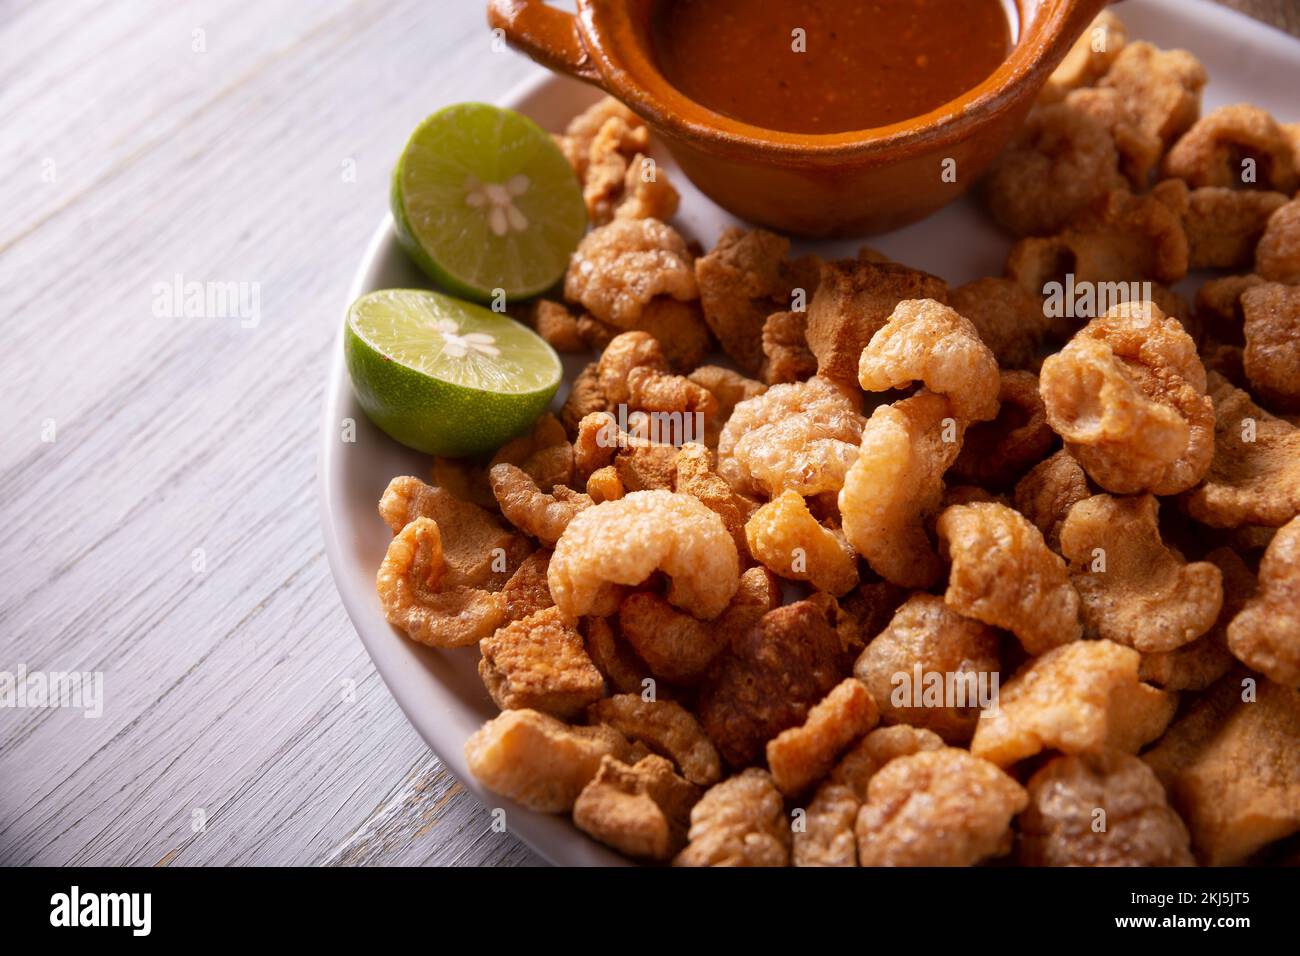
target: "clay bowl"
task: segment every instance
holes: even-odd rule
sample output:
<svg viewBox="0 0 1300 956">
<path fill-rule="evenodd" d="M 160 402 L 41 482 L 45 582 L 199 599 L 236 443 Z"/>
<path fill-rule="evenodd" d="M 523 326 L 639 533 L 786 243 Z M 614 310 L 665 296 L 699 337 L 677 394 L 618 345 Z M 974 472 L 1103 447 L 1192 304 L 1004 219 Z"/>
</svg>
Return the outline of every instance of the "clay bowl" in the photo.
<svg viewBox="0 0 1300 956">
<path fill-rule="evenodd" d="M 664 79 L 653 59 L 650 37 L 656 0 L 578 0 L 577 16 L 532 0 L 489 0 L 489 25 L 502 30 L 508 42 L 547 67 L 592 83 L 627 104 L 648 123 L 695 185 L 718 204 L 748 221 L 786 233 L 808 236 L 855 236 L 891 230 L 921 218 L 955 199 L 975 181 L 1014 134 L 1046 79 L 1107 0 L 1013 0 L 1020 17 L 1015 47 L 1000 67 L 977 87 L 928 113 L 889 126 L 832 134 L 807 134 L 765 129 L 718 114 L 685 97 Z M 942 173 L 945 159 L 955 160 L 955 181 L 946 181 Z"/>
</svg>

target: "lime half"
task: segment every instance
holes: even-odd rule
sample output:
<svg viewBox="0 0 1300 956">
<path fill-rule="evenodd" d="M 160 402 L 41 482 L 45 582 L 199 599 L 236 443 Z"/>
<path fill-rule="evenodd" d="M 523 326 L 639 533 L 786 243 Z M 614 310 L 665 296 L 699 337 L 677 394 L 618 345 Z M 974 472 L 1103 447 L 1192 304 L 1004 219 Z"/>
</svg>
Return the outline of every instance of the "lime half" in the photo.
<svg viewBox="0 0 1300 956">
<path fill-rule="evenodd" d="M 443 456 L 477 455 L 495 449 L 526 429 L 546 409 L 560 382 L 563 368 L 554 350 L 535 333 L 506 316 L 445 295 L 424 290 L 395 289 L 371 292 L 354 301 L 348 312 L 344 341 L 345 357 L 355 393 L 368 418 L 394 439 L 417 450 Z"/>
<path fill-rule="evenodd" d="M 531 120 L 513 111 L 475 102 L 446 107 L 423 121 L 408 141 L 393 175 L 391 202 L 398 238 L 406 252 L 436 283 L 458 295 L 487 302 L 501 289 L 508 299 L 526 298 L 546 290 L 560 279 L 587 224 L 582 192 L 572 168 L 550 136 Z"/>
</svg>

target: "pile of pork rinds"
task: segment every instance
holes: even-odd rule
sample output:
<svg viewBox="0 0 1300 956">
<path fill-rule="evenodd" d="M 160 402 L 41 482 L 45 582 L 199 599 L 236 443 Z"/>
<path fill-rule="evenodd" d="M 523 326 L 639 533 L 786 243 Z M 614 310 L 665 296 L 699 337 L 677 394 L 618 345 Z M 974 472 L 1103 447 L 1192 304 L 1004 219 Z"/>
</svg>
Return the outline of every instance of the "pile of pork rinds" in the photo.
<svg viewBox="0 0 1300 956">
<path fill-rule="evenodd" d="M 568 814 L 585 833 L 633 858 L 687 865 L 967 865 L 1003 859 L 1029 865 L 1181 865 L 1300 860 L 1300 251 L 1300 132 L 1245 104 L 1199 114 L 1205 71 L 1192 55 L 1129 41 L 1113 15 L 1103 14 L 1057 71 L 1019 136 L 983 181 L 983 198 L 996 221 L 1017 236 L 1003 274 L 957 287 L 865 248 L 854 260 L 792 259 L 786 238 L 732 228 L 706 253 L 669 226 L 679 195 L 647 159 L 647 129 L 626 107 L 607 99 L 575 119 L 559 141 L 580 177 L 593 224 L 568 269 L 562 301 L 537 301 L 518 313 L 559 350 L 600 353 L 572 383 L 564 407 L 485 462 L 436 460 L 432 480 L 395 478 L 378 507 L 395 535 L 377 577 L 386 616 L 414 640 L 440 648 L 479 646 L 482 682 L 501 711 L 465 744 L 469 768 L 484 786 L 534 810 Z M 1123 302 L 1090 319 L 1047 318 L 1043 286 L 1069 272 L 1077 283 L 1152 282 L 1149 300 Z M 996 699 L 899 691 L 909 676 L 999 679 Z M 685 444 L 662 440 L 647 424 L 669 415 L 699 426 Z M 1229 271 L 1201 284 L 1193 307 L 1169 287 L 1201 267 Z"/>
</svg>

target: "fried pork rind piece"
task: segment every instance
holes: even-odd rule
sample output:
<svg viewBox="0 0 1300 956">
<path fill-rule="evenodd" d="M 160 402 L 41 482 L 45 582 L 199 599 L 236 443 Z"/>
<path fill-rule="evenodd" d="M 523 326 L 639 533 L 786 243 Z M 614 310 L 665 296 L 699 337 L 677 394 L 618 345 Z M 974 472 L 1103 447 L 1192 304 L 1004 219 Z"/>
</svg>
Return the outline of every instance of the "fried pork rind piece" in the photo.
<svg viewBox="0 0 1300 956">
<path fill-rule="evenodd" d="M 837 624 L 846 653 L 855 656 L 888 625 L 894 613 L 908 596 L 908 590 L 881 579 L 862 583 L 838 600 L 840 613 Z"/>
<path fill-rule="evenodd" d="M 503 445 L 491 459 L 490 466 L 505 463 L 516 466 L 528 475 L 541 491 L 549 493 L 556 484 L 568 484 L 573 478 L 573 450 L 562 423 L 548 411 L 540 417 L 529 432 Z"/>
<path fill-rule="evenodd" d="M 1206 375 L 1193 342 L 1176 319 L 1167 317 L 1154 304 L 1125 302 L 1112 306 L 1105 316 L 1092 320 L 1058 353 L 1044 360 L 1039 383 L 1049 422 L 1093 480 L 1110 491 L 1123 494 L 1145 491 L 1164 496 L 1192 488 L 1208 471 L 1213 453 L 1214 408 L 1206 392 Z"/>
<path fill-rule="evenodd" d="M 634 742 L 640 742 L 654 752 L 671 759 L 689 782 L 706 786 L 716 783 L 722 777 L 719 753 L 693 715 L 679 704 L 666 700 L 645 700 L 638 694 L 621 694 L 592 703 L 587 713 L 589 723 L 609 725 Z"/>
<path fill-rule="evenodd" d="M 818 376 L 851 390 L 856 389 L 859 364 L 862 353 L 877 331 L 883 327 L 900 302 L 913 299 L 932 299 L 942 303 L 947 301 L 947 287 L 944 281 L 932 275 L 894 263 L 855 259 L 823 263 L 817 289 L 809 301 L 805 336 L 808 348 L 816 358 Z"/>
<path fill-rule="evenodd" d="M 857 866 L 857 849 L 854 829 L 859 810 L 867 795 L 868 784 L 872 776 L 892 759 L 923 751 L 944 748 L 943 740 L 931 731 L 902 725 L 874 729 L 850 749 L 819 788 L 808 806 L 804 829 L 793 834 L 793 863 L 797 866 Z"/>
<path fill-rule="evenodd" d="M 846 668 L 840 639 L 835 627 L 836 610 L 832 603 L 809 599 L 772 609 L 747 631 L 737 635 L 715 662 L 700 691 L 696 711 L 707 733 L 729 766 L 740 769 L 753 763 L 771 738 L 788 728 L 803 723 L 813 705 L 820 701 L 845 675 Z"/>
<path fill-rule="evenodd" d="M 648 333 L 634 330 L 622 333 L 614 337 L 602 353 L 597 364 L 597 379 L 602 393 L 607 403 L 612 406 L 629 402 L 631 395 L 628 381 L 632 372 L 638 368 L 666 372 L 667 364 L 659 341 Z"/>
<path fill-rule="evenodd" d="M 1228 647 L 1238 659 L 1280 684 L 1290 687 L 1300 686 L 1300 518 L 1294 518 L 1279 530 L 1268 547 L 1260 564 L 1258 591 L 1248 600 L 1243 609 L 1230 623 L 1227 631 Z"/>
<path fill-rule="evenodd" d="M 1010 249 L 1004 267 L 1005 274 L 1033 295 L 1047 295 L 1049 282 L 1061 282 L 1066 273 L 1074 274 L 1077 289 L 1082 282 L 1098 285 L 1148 279 L 1168 283 L 1178 281 L 1186 275 L 1189 261 L 1188 242 L 1180 218 L 1165 204 L 1150 195 L 1135 196 L 1126 190 L 1113 190 L 1074 216 L 1062 231 L 1048 238 L 1027 238 L 1019 241 Z M 1106 292 L 1109 302 L 1119 298 L 1120 289 L 1108 285 L 1095 294 Z"/>
<path fill-rule="evenodd" d="M 604 679 L 585 651 L 583 639 L 574 626 L 557 608 L 551 607 L 504 626 L 480 642 L 481 656 L 479 674 L 495 703 L 502 709 L 532 709 L 566 719 L 574 717 L 604 695 Z"/>
<path fill-rule="evenodd" d="M 1268 281 L 1255 274 L 1247 274 L 1221 277 L 1208 280 L 1198 288 L 1195 301 L 1197 315 L 1210 329 L 1211 333 L 1224 340 L 1241 340 L 1241 327 L 1244 321 L 1240 300 L 1245 291 Z"/>
<path fill-rule="evenodd" d="M 563 135 L 555 137 L 580 179 L 585 177 L 592 144 L 596 137 L 611 119 L 619 121 L 626 130 L 633 149 L 644 149 L 648 141 L 648 132 L 642 120 L 630 109 L 614 97 L 606 96 L 572 119 L 567 126 Z"/>
<path fill-rule="evenodd" d="M 1004 488 L 1012 485 L 1024 471 L 1042 460 L 1054 444 L 1056 436 L 1047 422 L 1045 408 L 1040 394 L 1038 377 L 1029 371 L 1003 370 L 1001 374 L 997 399 L 1000 404 L 995 419 L 970 426 L 965 432 L 961 451 L 950 470 L 953 477 L 982 486 Z"/>
<path fill-rule="evenodd" d="M 877 407 L 862 432 L 860 448 L 843 481 L 838 500 L 846 539 L 882 578 L 905 588 L 927 588 L 935 582 L 943 569 L 927 534 L 924 520 L 938 511 L 944 488 L 942 475 L 961 450 L 961 425 L 954 419 L 950 402 L 942 396 L 924 392 L 891 405 Z"/>
<path fill-rule="evenodd" d="M 879 719 L 879 712 L 872 696 L 858 679 L 846 678 L 810 710 L 804 724 L 781 732 L 766 744 L 767 762 L 777 788 L 790 797 L 801 794 L 828 774 L 842 751 L 875 726 Z"/>
<path fill-rule="evenodd" d="M 1108 747 L 1133 752 L 1162 733 L 1174 714 L 1178 695 L 1161 691 L 1138 681 L 1139 652 L 1107 640 L 1069 642 L 1030 661 L 1001 687 L 999 703 L 978 721 L 970 752 L 1004 768 L 1044 750 L 1054 749 L 1066 754 L 1095 753 Z"/>
<path fill-rule="evenodd" d="M 948 306 L 929 298 L 900 302 L 884 326 L 877 331 L 861 354 L 858 369 L 858 383 L 867 391 L 889 391 L 920 381 L 930 391 L 947 397 L 956 416 L 968 422 L 990 420 L 998 413 L 998 360 L 981 340 L 973 324 Z"/>
<path fill-rule="evenodd" d="M 1060 553 L 1060 528 L 1073 505 L 1092 495 L 1083 469 L 1067 450 L 1061 449 L 1035 466 L 1017 483 L 1014 493 L 1014 506 L 1038 528 L 1050 548 Z"/>
<path fill-rule="evenodd" d="M 933 731 L 949 744 L 965 744 L 973 736 L 981 705 L 977 692 L 978 674 L 999 674 L 999 634 L 994 628 L 955 613 L 936 595 L 916 593 L 900 606 L 887 626 L 867 647 L 854 664 L 854 674 L 879 704 L 881 719 L 884 724 L 905 724 Z M 954 692 L 965 696 L 967 706 L 947 706 L 945 701 L 932 702 L 924 696 L 925 683 L 916 679 L 918 667 L 920 675 L 939 674 L 946 680 L 951 676 Z M 911 693 L 895 701 L 901 674 L 911 683 Z"/>
<path fill-rule="evenodd" d="M 962 750 L 947 747 L 893 759 L 870 779 L 867 799 L 858 816 L 855 827 L 861 866 L 967 866 L 1010 852 L 1013 838 L 1010 823 L 1029 801 L 1025 790 L 1001 769 Z"/>
<path fill-rule="evenodd" d="M 486 590 L 463 585 L 451 585 L 438 524 L 432 518 L 417 517 L 399 531 L 390 544 L 377 574 L 376 586 L 387 621 L 404 630 L 412 640 L 435 647 L 459 647 L 471 644 L 492 633 L 502 621 L 504 613 L 501 597 Z"/>
<path fill-rule="evenodd" d="M 670 218 L 677 210 L 678 194 L 660 171 L 651 167 L 654 176 L 648 181 L 642 166 L 649 139 L 645 124 L 623 104 L 608 96 L 573 120 L 563 135 L 556 138 L 582 184 L 589 217 L 594 224 L 603 224 L 615 215 L 624 218 L 641 218 L 650 215 L 663 219 Z"/>
<path fill-rule="evenodd" d="M 1144 654 L 1140 668 L 1140 679 L 1168 690 L 1203 690 L 1232 669 L 1234 659 L 1227 646 L 1227 630 L 1229 623 L 1244 606 L 1256 587 L 1255 575 L 1231 548 L 1219 547 L 1206 554 L 1204 560 L 1219 569 L 1222 581 L 1223 603 L 1214 626 L 1207 633 L 1184 645 L 1171 651 Z"/>
<path fill-rule="evenodd" d="M 1166 787 L 1171 804 L 1188 826 L 1197 858 L 1204 865 L 1238 865 L 1258 849 L 1300 830 L 1300 716 L 1300 691 L 1258 677 L 1253 700 L 1243 700 L 1245 671 L 1239 670 L 1219 680 L 1172 726 L 1158 744 L 1142 757 Z"/>
<path fill-rule="evenodd" d="M 1182 179 L 1191 187 L 1262 188 L 1290 194 L 1299 186 L 1289 138 L 1268 112 L 1250 104 L 1243 103 L 1217 108 L 1199 119 L 1176 143 L 1165 158 L 1162 169 L 1163 175 Z M 1243 177 L 1246 159 L 1254 161 L 1254 180 L 1246 181 Z"/>
<path fill-rule="evenodd" d="M 1061 552 L 1070 562 L 1070 578 L 1079 595 L 1081 612 L 1087 634 L 1112 640 L 1146 653 L 1175 650 L 1205 633 L 1215 624 L 1223 602 L 1221 571 L 1209 562 L 1188 563 L 1162 542 L 1157 514 L 1159 504 L 1152 494 L 1119 499 L 1103 493 L 1074 505 L 1061 528 Z"/>
<path fill-rule="evenodd" d="M 692 810 L 688 845 L 673 861 L 675 866 L 779 867 L 788 865 L 791 831 L 785 816 L 782 797 L 766 771 L 752 767 L 708 789 Z"/>
<path fill-rule="evenodd" d="M 614 220 L 590 232 L 580 242 L 565 277 L 565 298 L 584 305 L 597 319 L 622 328 L 633 328 L 650 301 L 657 295 L 667 295 L 680 301 L 694 301 L 698 294 L 691 254 L 684 240 L 673 228 L 656 219 Z"/>
<path fill-rule="evenodd" d="M 588 655 L 605 679 L 607 690 L 611 693 L 642 693 L 648 686 L 644 682 L 650 676 L 646 667 L 618 636 L 606 617 L 586 617 L 586 648 Z"/>
<path fill-rule="evenodd" d="M 983 342 L 992 351 L 1000 365 L 1006 368 L 1027 368 L 1033 365 L 1039 350 L 1050 329 L 1050 321 L 1045 315 L 1040 296 L 1031 294 L 1011 279 L 1000 277 L 985 277 L 953 289 L 948 297 L 951 307 L 971 322 Z"/>
<path fill-rule="evenodd" d="M 682 416 L 684 422 L 695 422 L 694 418 L 685 418 L 697 414 L 706 421 L 715 417 L 718 409 L 717 401 L 709 391 L 685 377 L 644 367 L 631 369 L 627 379 L 629 397 L 627 403 L 630 409 L 654 413 L 677 413 Z"/>
<path fill-rule="evenodd" d="M 576 439 L 581 421 L 588 416 L 605 411 L 610 407 L 599 382 L 598 363 L 593 362 L 584 367 L 571 384 L 569 393 L 562 407 L 559 417 L 567 433 Z"/>
<path fill-rule="evenodd" d="M 1017 511 L 1001 503 L 976 503 L 950 506 L 938 517 L 937 530 L 942 549 L 952 563 L 944 602 L 959 614 L 1011 631 L 1031 655 L 1080 639 L 1079 598 L 1069 578 L 1064 560 L 1048 549 L 1039 530 Z"/>
<path fill-rule="evenodd" d="M 624 180 L 622 197 L 614 212 L 614 217 L 621 219 L 644 219 L 649 218 L 667 221 L 675 215 L 679 207 L 680 195 L 664 173 L 651 158 L 639 152 L 629 162 Z"/>
<path fill-rule="evenodd" d="M 557 542 L 548 571 L 548 582 L 555 605 L 571 616 L 581 616 L 606 605 L 615 592 L 611 585 L 639 585 L 658 570 L 672 578 L 667 600 L 702 619 L 711 620 L 723 611 L 738 588 L 740 571 L 736 546 L 721 519 L 694 497 L 661 490 L 630 492 L 624 498 L 587 508 L 572 519 Z"/>
<path fill-rule="evenodd" d="M 857 401 L 818 375 L 804 382 L 773 386 L 758 397 L 737 404 L 718 438 L 718 471 L 740 494 L 774 496 L 787 489 L 806 496 L 839 489 L 857 454 L 857 446 L 864 423 Z"/>
<path fill-rule="evenodd" d="M 1039 103 L 1057 102 L 1072 90 L 1093 85 L 1104 76 L 1127 42 L 1127 31 L 1122 21 L 1110 11 L 1104 9 L 1075 42 L 1049 78 L 1039 95 Z"/>
<path fill-rule="evenodd" d="M 490 481 L 503 515 L 520 530 L 535 538 L 546 547 L 553 547 L 573 517 L 581 511 L 594 505 L 590 497 L 560 484 L 555 485 L 549 494 L 542 492 L 528 474 L 513 465 L 503 463 L 492 466 L 489 473 Z"/>
<path fill-rule="evenodd" d="M 542 549 L 535 552 L 523 561 L 499 593 L 504 611 L 503 624 L 522 619 L 553 606 L 547 582 L 547 572 L 552 551 Z"/>
<path fill-rule="evenodd" d="M 1212 374 L 1207 382 L 1216 414 L 1214 457 L 1201 485 L 1185 495 L 1184 504 L 1192 518 L 1216 528 L 1236 528 L 1244 525 L 1281 526 L 1300 513 L 1300 431 L 1285 420 L 1272 416 L 1251 401 L 1247 393 L 1236 388 L 1218 374 Z"/>
<path fill-rule="evenodd" d="M 519 312 L 519 319 L 532 328 L 557 351 L 567 353 L 584 351 L 592 347 L 584 334 L 584 328 L 579 326 L 579 318 L 561 303 L 544 299 L 539 299 L 530 303 Z M 595 331 L 589 323 L 585 328 L 588 333 Z"/>
<path fill-rule="evenodd" d="M 1074 214 L 1125 182 L 1118 170 L 1118 152 L 1107 126 L 1085 111 L 1064 102 L 1035 107 L 1008 149 L 995 161 L 983 184 L 983 200 L 996 223 L 1014 236 L 1048 235 L 1062 228 Z"/>
<path fill-rule="evenodd" d="M 616 468 L 612 464 L 595 469 L 587 479 L 586 486 L 586 494 L 597 504 L 622 498 L 626 492 Z"/>
<path fill-rule="evenodd" d="M 1119 103 L 1111 131 L 1130 179 L 1137 188 L 1145 188 L 1151 171 L 1157 167 L 1163 154 L 1173 142 L 1196 122 L 1200 113 L 1201 92 L 1208 78 L 1204 68 L 1194 56 L 1183 50 L 1160 50 L 1147 42 L 1127 43 L 1098 85 L 1099 90 L 1115 90 Z"/>
<path fill-rule="evenodd" d="M 1152 771 L 1137 757 L 1115 751 L 1105 751 L 1095 754 L 1057 757 L 1040 768 L 1028 782 L 1029 805 L 1019 818 L 1018 863 L 1028 866 L 1192 866 L 1195 862 L 1190 852 L 1188 831 L 1179 816 L 1169 807 L 1163 786 Z M 1098 809 L 1105 812 L 1098 829 Z"/>
<path fill-rule="evenodd" d="M 764 383 L 747 377 L 733 370 L 714 365 L 705 365 L 697 367 L 687 375 L 691 381 L 709 390 L 718 402 L 718 418 L 729 419 L 736 405 L 742 402 L 755 398 L 765 393 L 768 386 Z"/>
<path fill-rule="evenodd" d="M 712 338 L 704 321 L 698 301 L 683 301 L 664 295 L 653 297 L 645 306 L 634 325 L 636 329 L 648 332 L 660 342 L 671 371 L 684 374 L 699 365 L 713 348 Z"/>
<path fill-rule="evenodd" d="M 743 635 L 768 612 L 781 604 L 780 582 L 768 571 L 760 567 L 750 569 L 741 575 L 739 586 L 726 610 L 714 621 L 704 622 L 690 614 L 672 607 L 666 600 L 652 592 L 636 592 L 625 599 L 619 609 L 619 625 L 623 636 L 654 675 L 675 684 L 692 685 L 699 683 L 716 657 L 736 638 Z"/>
<path fill-rule="evenodd" d="M 499 591 L 520 564 L 534 549 L 528 539 L 507 528 L 490 512 L 458 497 L 446 489 L 430 486 L 412 476 L 399 476 L 391 480 L 379 502 L 379 513 L 395 535 L 401 531 L 413 520 L 420 517 L 430 518 L 449 533 L 441 543 L 444 566 L 442 586 L 443 591 L 464 587 Z M 503 554 L 505 559 L 505 570 L 496 570 Z"/>
<path fill-rule="evenodd" d="M 486 723 L 466 741 L 464 750 L 469 769 L 480 783 L 490 790 L 540 812 L 568 812 L 585 786 L 597 773 L 605 756 L 627 761 L 633 751 L 632 745 L 618 732 L 604 725 L 585 727 L 569 726 L 554 717 L 534 710 L 506 710 Z"/>
<path fill-rule="evenodd" d="M 1243 356 L 1244 371 L 1254 393 L 1271 406 L 1283 411 L 1300 410 L 1300 286 L 1289 286 L 1276 283 L 1268 283 L 1247 289 L 1240 299 L 1244 317 L 1245 346 Z"/>
<path fill-rule="evenodd" d="M 691 809 L 700 797 L 699 788 L 678 776 L 668 760 L 650 754 L 631 766 L 612 757 L 604 757 L 596 775 L 585 787 L 574 804 L 573 817 L 576 826 L 596 839 L 631 857 L 654 860 L 667 860 L 685 844 Z"/>
<path fill-rule="evenodd" d="M 738 551 L 743 555 L 747 553 L 746 525 L 756 506 L 755 501 L 734 491 L 729 483 L 714 471 L 712 452 L 703 445 L 693 442 L 682 445 L 675 459 L 674 490 L 695 497 L 720 517 L 736 543 Z"/>
<path fill-rule="evenodd" d="M 1267 280 L 1292 284 L 1300 283 L 1300 199 L 1293 199 L 1273 213 L 1270 217 L 1255 251 L 1255 273 Z"/>
<path fill-rule="evenodd" d="M 487 469 L 480 463 L 470 459 L 435 457 L 432 472 L 433 486 L 444 489 L 448 493 L 463 501 L 469 502 L 484 508 L 493 509 L 497 506 L 487 475 Z"/>
<path fill-rule="evenodd" d="M 1191 190 L 1181 179 L 1170 179 L 1160 182 L 1151 193 L 1180 218 L 1188 243 L 1188 264 L 1190 269 L 1213 268 L 1248 268 L 1253 262 L 1255 249 L 1273 212 L 1286 203 L 1287 197 L 1282 193 L 1238 190 L 1214 186 Z"/>
<path fill-rule="evenodd" d="M 803 287 L 809 296 L 813 293 L 802 273 L 810 272 L 802 263 L 788 262 L 789 239 L 761 229 L 748 230 L 732 227 L 724 232 L 713 249 L 695 262 L 695 269 L 705 321 L 723 348 L 748 375 L 760 375 L 766 362 L 761 342 L 765 321 L 771 313 L 781 311 L 788 305 L 795 287 Z"/>
<path fill-rule="evenodd" d="M 749 553 L 758 561 L 780 576 L 793 580 L 808 581 L 818 590 L 839 596 L 852 589 L 858 582 L 856 556 L 840 531 L 823 526 L 809 511 L 804 499 L 795 491 L 786 491 L 755 511 L 744 527 Z"/>
<path fill-rule="evenodd" d="M 783 311 L 770 314 L 762 326 L 761 343 L 764 356 L 763 377 L 767 383 L 776 384 L 799 381 L 814 375 L 817 370 L 817 361 L 807 344 L 807 313 Z"/>
</svg>

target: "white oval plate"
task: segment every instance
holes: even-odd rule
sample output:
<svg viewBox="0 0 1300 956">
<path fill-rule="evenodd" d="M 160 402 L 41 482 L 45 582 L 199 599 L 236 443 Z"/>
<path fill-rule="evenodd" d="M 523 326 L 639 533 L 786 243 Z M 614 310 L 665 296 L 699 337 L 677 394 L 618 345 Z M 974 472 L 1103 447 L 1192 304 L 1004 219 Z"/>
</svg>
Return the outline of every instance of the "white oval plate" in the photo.
<svg viewBox="0 0 1300 956">
<path fill-rule="evenodd" d="M 410 721 L 445 764 L 488 805 L 506 807 L 509 830 L 554 863 L 565 865 L 624 864 L 624 859 L 583 835 L 564 817 L 536 813 L 484 790 L 467 771 L 462 744 L 479 726 L 497 713 L 477 674 L 477 649 L 438 651 L 411 642 L 385 622 L 374 587 L 375 575 L 391 537 L 375 506 L 391 477 L 406 474 L 430 477 L 430 458 L 398 445 L 369 423 L 355 402 L 342 357 L 341 324 L 325 401 L 319 469 L 321 520 L 328 559 L 344 605 L 374 663 Z M 1163 47 L 1184 47 L 1199 56 L 1212 77 L 1205 93 L 1205 109 L 1240 101 L 1252 101 L 1287 122 L 1300 120 L 1292 95 L 1300 86 L 1300 41 L 1223 8 L 1189 0 L 1148 0 L 1122 3 L 1117 9 L 1134 38 L 1149 39 Z M 872 245 L 900 262 L 927 270 L 956 285 L 984 275 L 999 275 L 1009 243 L 966 198 L 921 223 L 869 241 Z M 537 77 L 512 91 L 501 103 L 533 117 L 546 129 L 557 130 L 600 95 L 589 86 L 541 72 Z M 427 281 L 408 261 L 393 239 L 391 220 L 386 217 L 369 242 L 350 289 L 348 301 L 381 287 L 427 287 Z M 687 236 L 711 247 L 721 230 L 738 222 L 701 195 L 678 171 L 666 153 L 655 156 L 682 192 L 682 208 L 673 223 Z M 813 251 L 825 256 L 853 255 L 858 242 L 799 244 L 797 252 Z M 356 442 L 347 444 L 340 439 L 345 418 L 356 422 Z M 570 376 L 586 359 L 565 358 Z M 1194 292 L 1197 282 L 1191 281 L 1182 290 Z"/>
</svg>

